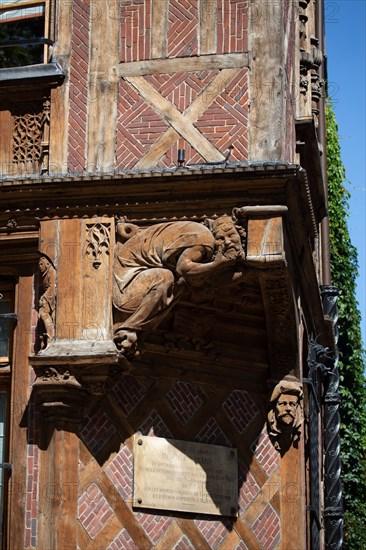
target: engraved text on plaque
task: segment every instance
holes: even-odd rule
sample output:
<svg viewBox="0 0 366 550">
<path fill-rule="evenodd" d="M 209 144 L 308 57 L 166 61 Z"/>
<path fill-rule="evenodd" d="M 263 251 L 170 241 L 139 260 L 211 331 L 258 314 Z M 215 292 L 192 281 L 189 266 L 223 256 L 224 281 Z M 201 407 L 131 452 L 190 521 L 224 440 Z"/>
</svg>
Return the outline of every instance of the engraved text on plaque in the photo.
<svg viewBox="0 0 366 550">
<path fill-rule="evenodd" d="M 237 450 L 221 446 L 173 440 L 155 437 L 135 436 L 134 450 L 134 490 L 133 505 L 137 507 L 171 510 L 229 516 L 237 516 L 238 483 L 237 466 Z"/>
</svg>

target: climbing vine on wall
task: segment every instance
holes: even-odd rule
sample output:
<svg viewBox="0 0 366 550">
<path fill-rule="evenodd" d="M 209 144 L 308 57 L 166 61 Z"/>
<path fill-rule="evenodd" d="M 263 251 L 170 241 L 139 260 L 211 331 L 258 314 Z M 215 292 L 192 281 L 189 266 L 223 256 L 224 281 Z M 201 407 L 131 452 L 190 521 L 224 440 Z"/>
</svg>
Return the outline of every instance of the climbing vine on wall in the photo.
<svg viewBox="0 0 366 550">
<path fill-rule="evenodd" d="M 361 318 L 356 299 L 356 279 L 358 272 L 357 252 L 350 239 L 347 225 L 349 193 L 344 185 L 346 177 L 345 170 L 341 157 L 338 129 L 332 105 L 328 103 L 326 110 L 327 142 L 327 163 L 329 198 L 330 246 L 332 283 L 340 289 L 340 296 L 338 301 L 339 315 L 339 339 L 338 343 L 340 359 L 339 365 L 341 378 L 340 392 L 342 397 L 341 410 L 341 440 L 342 472 L 345 513 L 345 548 L 352 550 L 364 550 L 366 546 L 366 401 L 365 354 L 362 347 Z"/>
</svg>

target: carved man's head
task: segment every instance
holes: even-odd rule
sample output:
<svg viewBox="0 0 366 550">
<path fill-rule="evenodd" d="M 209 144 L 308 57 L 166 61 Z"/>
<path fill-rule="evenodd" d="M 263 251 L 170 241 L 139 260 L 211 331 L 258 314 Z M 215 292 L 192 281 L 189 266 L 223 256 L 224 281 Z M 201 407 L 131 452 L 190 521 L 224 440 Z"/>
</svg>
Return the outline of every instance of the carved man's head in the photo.
<svg viewBox="0 0 366 550">
<path fill-rule="evenodd" d="M 226 258 L 233 259 L 243 255 L 241 237 L 237 230 L 237 229 L 233 220 L 230 216 L 224 215 L 213 221 L 212 224 L 211 230 L 215 238 L 217 247 L 224 255 Z"/>
<path fill-rule="evenodd" d="M 50 262 L 45 256 L 41 256 L 38 263 L 40 272 L 42 274 L 46 273 L 50 265 L 51 265 Z"/>
<path fill-rule="evenodd" d="M 293 442 L 295 443 L 300 437 L 300 431 L 303 420 L 303 409 L 302 405 L 303 397 L 303 388 L 299 381 L 293 376 L 287 376 L 277 384 L 272 393 L 270 403 L 270 408 L 267 418 L 267 427 L 269 435 L 273 443 L 278 450 L 283 450 Z"/>
<path fill-rule="evenodd" d="M 294 394 L 288 393 L 283 393 L 278 399 L 275 408 L 275 414 L 277 422 L 286 426 L 292 426 L 295 420 L 296 415 L 299 404 L 299 396 Z"/>
</svg>

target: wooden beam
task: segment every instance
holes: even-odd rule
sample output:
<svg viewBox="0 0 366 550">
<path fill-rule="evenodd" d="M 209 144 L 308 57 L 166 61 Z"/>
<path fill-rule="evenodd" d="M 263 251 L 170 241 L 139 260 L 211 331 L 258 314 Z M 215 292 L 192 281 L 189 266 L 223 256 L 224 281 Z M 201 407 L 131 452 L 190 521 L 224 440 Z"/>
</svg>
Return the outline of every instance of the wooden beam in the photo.
<svg viewBox="0 0 366 550">
<path fill-rule="evenodd" d="M 130 77 L 157 74 L 165 74 L 190 71 L 212 70 L 219 69 L 238 68 L 249 67 L 249 56 L 247 52 L 235 54 L 219 54 L 205 55 L 197 57 L 188 57 L 165 59 L 160 59 L 145 61 L 125 63 L 120 63 L 117 70 L 119 77 Z"/>
<path fill-rule="evenodd" d="M 116 67 L 119 61 L 119 18 L 111 15 L 118 13 L 119 4 L 118 0 L 110 0 L 101 7 L 99 0 L 91 0 L 91 29 L 89 91 L 88 106 L 89 104 L 88 123 L 87 152 L 87 162 L 88 170 L 94 170 L 99 171 L 113 169 L 115 165 L 115 147 L 117 116 L 117 97 L 118 83 Z"/>
<path fill-rule="evenodd" d="M 10 417 L 11 421 L 10 432 L 9 460 L 12 465 L 12 473 L 9 483 L 9 505 L 8 548 L 20 549 L 25 547 L 24 535 L 25 531 L 25 497 L 27 462 L 27 431 L 24 426 L 23 415 L 27 416 L 26 407 L 28 403 L 30 391 L 29 384 L 29 372 L 28 357 L 30 353 L 31 339 L 31 317 L 28 313 L 32 310 L 33 298 L 33 276 L 26 276 L 19 279 L 16 301 L 16 310 L 18 314 L 18 320 L 14 335 L 14 347 L 15 353 L 12 368 L 13 374 L 10 407 Z"/>
<path fill-rule="evenodd" d="M 217 34 L 216 30 L 217 20 L 217 0 L 201 0 L 200 3 L 199 37 L 200 43 L 200 54 L 213 54 L 216 50 Z"/>
<path fill-rule="evenodd" d="M 228 85 L 237 74 L 237 69 L 224 69 L 217 75 L 213 79 L 201 92 L 197 97 L 194 102 L 190 104 L 183 114 L 188 123 L 194 123 L 214 100 Z M 147 168 L 155 165 L 179 137 L 178 131 L 173 128 L 169 128 L 151 147 L 145 155 L 140 159 L 134 168 Z"/>
<path fill-rule="evenodd" d="M 166 57 L 167 53 L 167 46 L 168 14 L 169 2 L 166 0 L 153 0 L 151 3 L 151 58 L 157 58 Z"/>
<path fill-rule="evenodd" d="M 65 82 L 61 87 L 51 90 L 50 134 L 49 147 L 49 173 L 67 173 L 68 139 L 69 96 L 70 83 L 68 78 Z M 68 67 L 71 50 L 72 8 L 73 8 L 72 2 L 60 2 L 58 5 L 58 15 L 57 20 L 58 32 L 53 54 L 63 67 Z"/>
<path fill-rule="evenodd" d="M 225 157 L 198 131 L 188 119 L 173 106 L 171 102 L 166 99 L 149 83 L 142 77 L 131 77 L 127 79 L 134 87 L 138 92 L 153 109 L 186 140 L 208 162 L 216 162 L 223 161 Z"/>
</svg>

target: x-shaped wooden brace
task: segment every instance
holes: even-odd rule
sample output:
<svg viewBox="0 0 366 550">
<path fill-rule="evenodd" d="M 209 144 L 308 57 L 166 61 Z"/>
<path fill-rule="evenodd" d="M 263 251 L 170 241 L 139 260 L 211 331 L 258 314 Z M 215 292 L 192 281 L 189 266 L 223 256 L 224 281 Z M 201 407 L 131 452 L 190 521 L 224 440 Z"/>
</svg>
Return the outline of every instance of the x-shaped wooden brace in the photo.
<svg viewBox="0 0 366 550">
<path fill-rule="evenodd" d="M 240 69 L 236 68 L 222 69 L 199 94 L 182 114 L 170 101 L 165 98 L 143 77 L 124 77 L 156 112 L 160 116 L 171 126 L 154 144 L 135 166 L 135 168 L 147 168 L 156 164 L 181 135 L 207 162 L 219 162 L 224 160 L 224 155 L 192 124 L 198 119 L 221 92 L 225 89 L 238 73 Z"/>
</svg>

